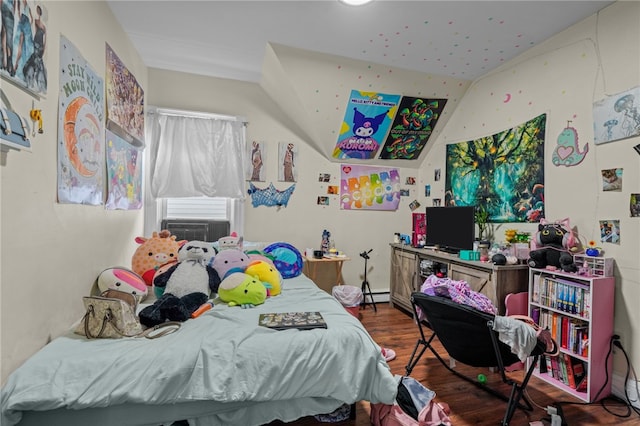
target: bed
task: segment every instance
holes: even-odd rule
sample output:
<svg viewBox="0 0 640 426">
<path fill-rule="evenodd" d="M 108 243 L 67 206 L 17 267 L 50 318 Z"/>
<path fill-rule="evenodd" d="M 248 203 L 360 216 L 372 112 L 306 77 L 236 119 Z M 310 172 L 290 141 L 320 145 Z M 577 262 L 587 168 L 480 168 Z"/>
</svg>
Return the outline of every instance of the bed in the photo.
<svg viewBox="0 0 640 426">
<path fill-rule="evenodd" d="M 277 419 L 288 422 L 304 416 L 329 413 L 342 405 L 363 401 L 393 404 L 398 383 L 381 354 L 381 350 L 357 319 L 348 313 L 336 299 L 320 289 L 304 275 L 284 280 L 282 293 L 253 308 L 230 307 L 222 303 L 196 319 L 186 321 L 177 332 L 155 339 L 134 338 L 88 340 L 71 332 L 55 339 L 30 358 L 9 376 L 1 392 L 2 415 L 0 422 L 3 426 L 21 425 L 74 426 L 170 425 L 175 421 L 188 419 L 190 426 L 219 425 L 262 425 Z M 262 312 L 320 311 L 327 324 L 327 329 L 278 331 L 259 326 L 258 319 Z"/>
</svg>

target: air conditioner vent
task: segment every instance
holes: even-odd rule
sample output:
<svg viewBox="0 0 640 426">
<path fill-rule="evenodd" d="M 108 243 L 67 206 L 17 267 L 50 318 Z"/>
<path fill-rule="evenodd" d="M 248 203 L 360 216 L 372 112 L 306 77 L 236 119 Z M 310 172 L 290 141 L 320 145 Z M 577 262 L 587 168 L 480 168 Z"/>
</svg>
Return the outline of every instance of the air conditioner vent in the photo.
<svg viewBox="0 0 640 426">
<path fill-rule="evenodd" d="M 172 235 L 176 235 L 177 240 L 216 242 L 219 238 L 230 235 L 230 221 L 225 221 L 178 219 L 164 219 L 161 223 L 161 227 L 170 231 Z"/>
</svg>

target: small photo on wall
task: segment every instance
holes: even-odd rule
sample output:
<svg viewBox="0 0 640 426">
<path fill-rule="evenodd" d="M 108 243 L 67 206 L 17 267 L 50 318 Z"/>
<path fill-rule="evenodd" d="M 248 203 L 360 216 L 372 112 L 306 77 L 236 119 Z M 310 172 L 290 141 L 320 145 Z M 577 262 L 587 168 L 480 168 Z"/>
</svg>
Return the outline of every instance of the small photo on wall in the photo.
<svg viewBox="0 0 640 426">
<path fill-rule="evenodd" d="M 619 220 L 599 220 L 600 226 L 601 242 L 607 242 L 617 244 L 619 244 L 621 236 L 620 233 L 620 225 Z"/>
<path fill-rule="evenodd" d="M 413 211 L 420 207 L 420 204 L 416 199 L 409 204 L 409 208 Z"/>
<path fill-rule="evenodd" d="M 329 197 L 325 196 L 318 196 L 317 200 L 317 204 L 320 205 L 329 205 Z"/>
<path fill-rule="evenodd" d="M 441 176 L 441 169 L 435 169 L 434 174 L 434 181 L 439 181 Z"/>
<path fill-rule="evenodd" d="M 415 185 L 416 181 L 415 177 L 407 177 L 406 180 L 406 184 L 409 185 Z"/>
<path fill-rule="evenodd" d="M 297 156 L 298 150 L 296 144 L 284 142 L 280 142 L 279 145 L 279 156 L 278 156 L 280 165 L 279 169 L 278 178 L 279 181 L 290 182 L 297 182 L 297 169 L 296 165 L 298 160 Z"/>
<path fill-rule="evenodd" d="M 615 169 L 605 169 L 601 171 L 602 179 L 602 187 L 603 191 L 622 191 L 622 186 L 623 168 L 617 168 Z"/>
<path fill-rule="evenodd" d="M 250 163 L 247 169 L 247 180 L 252 181 L 258 181 L 262 182 L 265 181 L 264 161 L 266 149 L 266 145 L 264 142 L 252 141 L 248 146 L 249 153 L 248 158 Z"/>
<path fill-rule="evenodd" d="M 430 197 L 431 193 L 431 185 L 425 185 L 425 195 L 426 197 Z"/>
<path fill-rule="evenodd" d="M 328 173 L 321 173 L 320 172 L 318 181 L 321 182 L 329 182 L 330 180 L 331 175 Z"/>
<path fill-rule="evenodd" d="M 438 207 L 441 206 L 441 199 L 439 198 L 434 198 L 433 201 L 433 205 L 434 207 Z"/>
<path fill-rule="evenodd" d="M 400 189 L 400 194 L 401 198 L 403 196 L 409 196 L 410 194 L 410 190 L 408 189 Z"/>
<path fill-rule="evenodd" d="M 633 217 L 640 217 L 640 193 L 634 193 L 630 194 L 630 216 Z"/>
<path fill-rule="evenodd" d="M 338 194 L 338 186 L 336 185 L 329 185 L 327 188 L 327 194 L 334 195 Z"/>
</svg>

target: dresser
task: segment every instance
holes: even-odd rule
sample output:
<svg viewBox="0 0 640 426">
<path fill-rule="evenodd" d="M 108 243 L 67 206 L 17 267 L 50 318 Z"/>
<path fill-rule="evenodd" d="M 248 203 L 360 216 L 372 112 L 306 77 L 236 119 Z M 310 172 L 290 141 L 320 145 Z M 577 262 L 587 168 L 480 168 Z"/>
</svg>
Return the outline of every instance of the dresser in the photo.
<svg viewBox="0 0 640 426">
<path fill-rule="evenodd" d="M 455 280 L 465 280 L 472 289 L 485 295 L 498 307 L 500 314 L 505 315 L 505 296 L 510 293 L 526 292 L 528 288 L 528 266 L 524 264 L 512 265 L 495 265 L 489 262 L 474 261 L 461 259 L 456 255 L 436 250 L 415 248 L 404 244 L 391 244 L 390 293 L 390 305 L 412 312 L 410 298 L 412 291 L 418 291 L 426 278 L 433 273 L 437 273 Z"/>
</svg>

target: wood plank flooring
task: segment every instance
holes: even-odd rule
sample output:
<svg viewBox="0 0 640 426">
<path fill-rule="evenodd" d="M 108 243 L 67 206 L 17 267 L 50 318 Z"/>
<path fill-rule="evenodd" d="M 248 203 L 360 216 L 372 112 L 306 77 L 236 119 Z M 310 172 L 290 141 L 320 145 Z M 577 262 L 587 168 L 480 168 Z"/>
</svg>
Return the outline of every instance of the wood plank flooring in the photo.
<svg viewBox="0 0 640 426">
<path fill-rule="evenodd" d="M 448 403 L 451 410 L 450 418 L 454 426 L 480 425 L 499 425 L 506 411 L 506 403 L 456 376 L 443 367 L 430 351 L 426 351 L 424 355 L 412 372 L 411 376 L 436 393 L 436 401 Z M 640 425 L 640 417 L 632 410 L 629 417 L 617 417 L 606 410 L 622 415 L 629 412 L 626 407 L 617 402 L 605 400 L 605 408 L 600 403 L 584 405 L 578 400 L 533 376 L 527 388 L 529 397 L 534 404 L 534 410 L 530 413 L 517 408 L 510 426 L 528 426 L 530 422 L 543 420 L 548 417 L 546 411 L 535 406 L 545 407 L 558 401 L 567 401 L 575 403 L 570 405 L 563 404 L 562 408 L 567 426 L 616 425 Z M 379 346 L 393 349 L 397 355 L 396 359 L 389 362 L 392 374 L 405 375 L 405 368 L 419 335 L 418 329 L 411 316 L 403 311 L 391 307 L 386 303 L 378 303 L 376 313 L 370 305 L 360 312 L 362 322 Z M 498 373 L 492 373 L 485 369 L 476 369 L 458 364 L 457 370 L 471 377 L 476 377 L 480 372 L 487 377 L 487 384 L 507 394 L 510 389 L 503 384 Z M 361 426 L 370 425 L 369 415 L 371 406 L 366 402 L 358 402 L 356 419 L 333 424 L 340 426 Z M 312 416 L 286 424 L 296 426 L 305 426 L 328 425 L 317 421 Z M 521 371 L 512 373 L 514 379 L 519 381 L 523 375 Z M 448 359 L 442 347 L 436 342 L 439 354 Z M 282 425 L 282 422 L 274 422 L 269 425 Z M 550 421 L 544 421 L 543 425 L 549 425 Z"/>
</svg>

